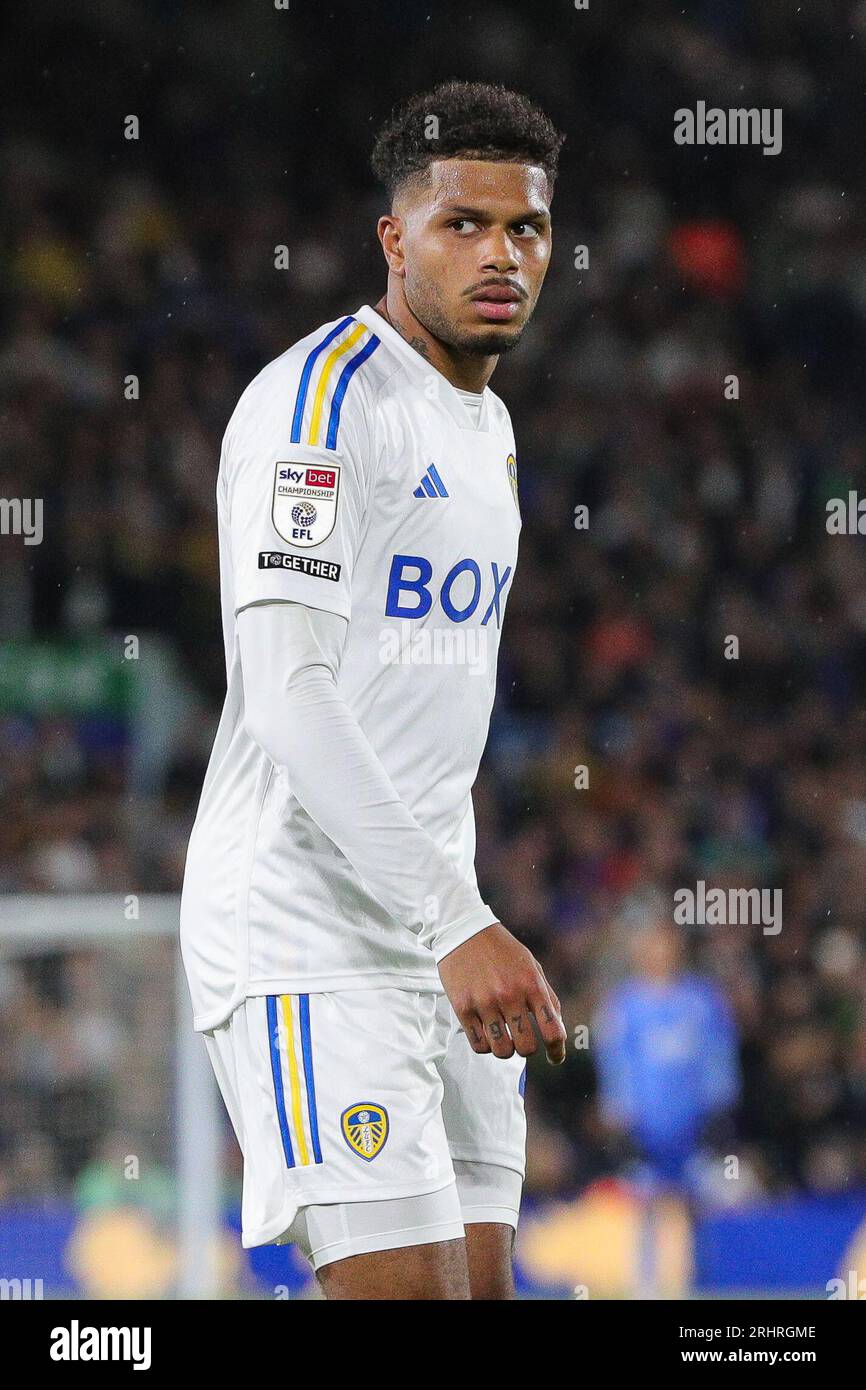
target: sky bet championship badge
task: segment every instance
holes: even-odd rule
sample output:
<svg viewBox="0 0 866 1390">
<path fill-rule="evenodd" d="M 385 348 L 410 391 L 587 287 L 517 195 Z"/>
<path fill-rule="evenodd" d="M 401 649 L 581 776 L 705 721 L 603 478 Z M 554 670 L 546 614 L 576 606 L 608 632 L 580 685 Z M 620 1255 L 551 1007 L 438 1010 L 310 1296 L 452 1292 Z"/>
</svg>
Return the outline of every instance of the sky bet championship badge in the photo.
<svg viewBox="0 0 866 1390">
<path fill-rule="evenodd" d="M 389 1133 L 389 1122 L 386 1110 L 381 1106 L 374 1103 L 364 1102 L 350 1107 L 344 1111 L 341 1117 L 342 1130 L 349 1147 L 360 1157 L 368 1162 L 375 1158 L 383 1148 Z"/>
<path fill-rule="evenodd" d="M 335 524 L 340 472 L 340 465 L 329 463 L 324 467 L 300 462 L 276 462 L 272 514 L 274 527 L 283 539 L 294 546 L 309 547 L 320 544 L 332 533 Z"/>
</svg>

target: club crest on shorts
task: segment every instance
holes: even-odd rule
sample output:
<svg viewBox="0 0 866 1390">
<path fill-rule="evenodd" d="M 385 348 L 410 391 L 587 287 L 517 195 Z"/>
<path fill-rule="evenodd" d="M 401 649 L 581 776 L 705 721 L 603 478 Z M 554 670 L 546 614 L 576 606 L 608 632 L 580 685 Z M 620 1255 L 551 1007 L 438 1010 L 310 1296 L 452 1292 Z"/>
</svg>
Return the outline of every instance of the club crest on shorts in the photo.
<svg viewBox="0 0 866 1390">
<path fill-rule="evenodd" d="M 294 546 L 307 547 L 318 545 L 331 535 L 336 521 L 340 473 L 340 465 L 335 463 L 319 466 L 303 462 L 281 461 L 276 463 L 272 507 L 272 518 L 275 529 L 283 539 Z"/>
<path fill-rule="evenodd" d="M 363 1102 L 351 1106 L 343 1111 L 341 1118 L 341 1128 L 347 1143 L 354 1153 L 367 1162 L 371 1161 L 382 1151 L 390 1130 L 388 1114 L 384 1107 L 375 1103 Z"/>
</svg>

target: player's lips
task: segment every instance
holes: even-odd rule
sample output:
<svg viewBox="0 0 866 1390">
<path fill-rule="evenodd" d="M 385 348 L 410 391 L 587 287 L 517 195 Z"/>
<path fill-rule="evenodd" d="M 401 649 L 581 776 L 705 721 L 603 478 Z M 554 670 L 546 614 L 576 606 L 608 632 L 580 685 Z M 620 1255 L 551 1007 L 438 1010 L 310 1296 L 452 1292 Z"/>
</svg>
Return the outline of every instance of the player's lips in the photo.
<svg viewBox="0 0 866 1390">
<path fill-rule="evenodd" d="M 481 299 L 472 301 L 477 311 L 481 317 L 490 320 L 509 320 L 515 315 L 519 308 L 519 303 L 515 301 L 497 301 Z"/>
<path fill-rule="evenodd" d="M 513 287 L 500 285 L 489 285 L 472 294 L 470 298 L 481 317 L 490 320 L 508 320 L 514 317 L 520 306 L 520 292 Z"/>
</svg>

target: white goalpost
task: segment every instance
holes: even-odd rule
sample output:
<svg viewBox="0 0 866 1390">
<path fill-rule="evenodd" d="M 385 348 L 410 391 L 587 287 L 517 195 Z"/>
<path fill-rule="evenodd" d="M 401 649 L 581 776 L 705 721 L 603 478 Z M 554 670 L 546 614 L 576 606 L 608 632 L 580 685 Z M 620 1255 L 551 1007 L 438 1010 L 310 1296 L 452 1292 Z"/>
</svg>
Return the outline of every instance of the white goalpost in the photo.
<svg viewBox="0 0 866 1390">
<path fill-rule="evenodd" d="M 173 894 L 138 894 L 130 911 L 130 900 L 118 895 L 19 895 L 0 896 L 0 963 L 90 948 L 111 952 L 145 938 L 157 938 L 174 947 L 172 969 L 174 1035 L 171 1115 L 154 1116 L 154 1126 L 172 1124 L 177 1200 L 177 1298 L 214 1298 L 218 1293 L 218 1255 L 221 1220 L 222 1156 L 220 1099 L 202 1036 L 193 1032 L 191 1007 L 177 941 L 180 898 Z"/>
</svg>

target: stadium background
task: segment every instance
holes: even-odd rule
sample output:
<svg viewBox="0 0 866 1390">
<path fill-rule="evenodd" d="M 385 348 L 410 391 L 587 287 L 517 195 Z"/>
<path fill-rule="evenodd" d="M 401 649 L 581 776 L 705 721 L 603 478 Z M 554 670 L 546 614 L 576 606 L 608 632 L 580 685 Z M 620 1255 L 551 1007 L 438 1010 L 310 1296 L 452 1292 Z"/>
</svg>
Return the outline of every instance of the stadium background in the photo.
<svg viewBox="0 0 866 1390">
<path fill-rule="evenodd" d="M 544 962 L 571 1026 L 590 1024 L 625 963 L 633 922 L 695 880 L 783 889 L 784 930 L 695 928 L 684 942 L 693 967 L 716 980 L 736 1015 L 742 1090 L 703 1144 L 696 1179 L 693 1281 L 699 1290 L 817 1292 L 854 1262 L 866 1206 L 866 781 L 864 540 L 826 534 L 825 504 L 863 483 L 866 292 L 862 103 L 866 10 L 862 0 L 660 3 L 427 4 L 193 3 L 34 3 L 7 16 L 12 38 L 0 57 L 3 345 L 0 351 L 0 495 L 45 499 L 43 544 L 0 538 L 0 1277 L 44 1276 L 47 1292 L 171 1293 L 178 1113 L 173 1090 L 173 943 L 130 933 L 122 946 L 14 943 L 12 903 L 78 894 L 113 898 L 178 892 L 188 834 L 224 689 L 213 493 L 221 434 L 239 391 L 263 364 L 316 325 L 380 297 L 385 274 L 374 226 L 384 201 L 367 170 L 372 134 L 396 100 L 450 76 L 502 81 L 538 99 L 567 136 L 554 203 L 554 260 L 532 327 L 492 380 L 516 423 L 524 531 L 505 631 L 498 704 L 475 796 L 481 891 Z M 532 1127 L 520 1277 L 526 1289 L 548 1295 L 630 1291 L 636 1234 L 633 1151 L 603 1120 L 592 1045 L 555 1070 L 533 1062 L 526 1092 Z M 784 150 L 677 147 L 672 111 L 697 102 L 784 109 Z M 226 1239 L 224 1291 L 251 1294 L 304 1285 L 279 1250 L 244 1261 Z M 664 1217 L 664 1288 L 681 1293 L 689 1282 L 685 1217 L 675 1209 Z M 237 1199 L 238 1158 L 225 1134 L 226 1209 Z M 720 1179 L 723 1157 L 739 1157 L 738 1180 Z M 740 636 L 740 660 L 723 658 L 726 634 Z M 723 398 L 726 374 L 739 375 L 740 400 Z M 127 115 L 139 116 L 139 139 L 123 138 Z M 590 247 L 589 269 L 574 268 L 577 245 Z M 276 246 L 289 247 L 289 269 L 274 269 Z M 589 529 L 573 525 L 578 505 L 589 506 Z"/>
</svg>

